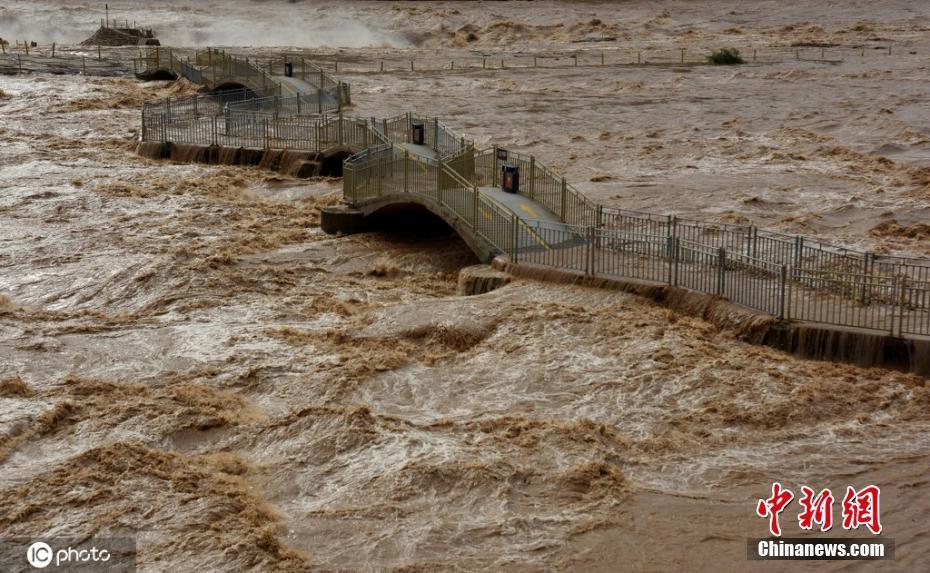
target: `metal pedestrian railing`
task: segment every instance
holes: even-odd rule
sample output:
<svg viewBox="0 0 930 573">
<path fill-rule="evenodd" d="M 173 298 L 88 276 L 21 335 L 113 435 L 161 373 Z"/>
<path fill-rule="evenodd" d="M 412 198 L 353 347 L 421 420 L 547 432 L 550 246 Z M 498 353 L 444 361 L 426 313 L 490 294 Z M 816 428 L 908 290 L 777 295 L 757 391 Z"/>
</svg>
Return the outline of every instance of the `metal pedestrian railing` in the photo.
<svg viewBox="0 0 930 573">
<path fill-rule="evenodd" d="M 276 121 L 282 117 L 323 114 L 332 111 L 339 111 L 350 102 L 349 85 L 336 80 L 319 68 L 303 60 L 298 63 L 297 71 L 289 76 L 305 79 L 312 91 L 302 92 L 273 73 L 276 63 L 268 62 L 267 70 L 264 64 L 233 56 L 221 50 L 212 49 L 196 52 L 192 55 L 179 55 L 174 51 L 155 47 L 134 61 L 135 68 L 149 73 L 159 70 L 167 70 L 198 84 L 206 85 L 214 89 L 228 83 L 235 83 L 246 87 L 236 90 L 225 90 L 210 94 L 147 104 L 142 109 L 143 140 L 152 135 L 156 137 L 170 134 L 172 143 L 200 143 L 204 141 L 204 125 L 212 123 L 203 119 L 223 115 L 223 124 L 241 124 L 248 118 L 257 125 L 265 123 L 268 114 Z M 294 119 L 286 129 L 292 128 L 301 121 Z M 304 135 L 293 139 L 298 142 L 309 139 Z M 292 67 L 296 62 L 288 62 Z"/>
<path fill-rule="evenodd" d="M 252 88 L 223 94 L 220 98 L 192 97 L 143 107 L 142 140 L 151 141 L 320 152 L 340 145 L 363 150 L 344 162 L 344 201 L 354 205 L 392 195 L 414 194 L 431 201 L 448 220 L 458 221 L 491 251 L 508 255 L 514 261 L 570 270 L 598 277 L 619 277 L 673 285 L 720 297 L 778 317 L 889 332 L 893 335 L 930 335 L 930 261 L 858 251 L 807 237 L 788 235 L 751 226 L 704 221 L 654 213 L 613 208 L 597 204 L 531 156 L 497 148 L 480 150 L 437 118 L 410 114 L 382 119 L 325 115 L 334 104 L 340 110 L 346 85 L 331 79 L 317 66 L 294 58 L 255 63 L 212 50 L 182 59 L 171 53 L 145 56 L 145 65 L 166 65 L 186 77 L 235 75 Z M 557 223 L 519 217 L 481 188 L 499 188 L 502 163 L 514 165 L 521 175 L 520 192 L 558 217 Z M 288 72 L 319 89 L 312 94 L 287 94 L 279 82 L 269 82 L 278 66 L 288 66 Z M 414 131 L 422 130 L 423 146 L 412 145 Z"/>
<path fill-rule="evenodd" d="M 345 202 L 355 205 L 393 194 L 413 193 L 437 201 L 447 216 L 460 221 L 497 253 L 508 255 L 512 261 L 574 271 L 590 276 L 626 278 L 678 286 L 719 297 L 783 319 L 800 320 L 907 335 L 930 336 L 930 261 L 864 253 L 801 236 L 792 236 L 747 226 L 694 220 L 667 215 L 610 208 L 596 204 L 530 156 L 494 149 L 479 150 L 460 144 L 458 153 L 435 159 L 414 156 L 397 146 L 408 141 L 411 116 L 369 122 L 388 142 L 351 157 L 345 164 Z M 501 162 L 518 165 L 522 178 L 519 192 L 544 206 L 562 221 L 557 223 L 521 218 L 483 192 L 480 187 L 498 187 Z M 435 137 L 427 142 L 433 147 L 443 139 Z"/>
</svg>

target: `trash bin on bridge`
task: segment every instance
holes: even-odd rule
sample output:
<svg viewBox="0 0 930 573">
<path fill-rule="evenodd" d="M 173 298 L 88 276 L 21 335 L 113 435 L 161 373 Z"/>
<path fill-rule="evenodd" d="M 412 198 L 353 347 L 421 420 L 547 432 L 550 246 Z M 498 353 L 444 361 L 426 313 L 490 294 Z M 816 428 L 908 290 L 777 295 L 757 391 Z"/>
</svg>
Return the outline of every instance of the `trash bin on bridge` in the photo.
<svg viewBox="0 0 930 573">
<path fill-rule="evenodd" d="M 287 77 L 293 77 L 293 63 L 291 62 L 285 62 L 284 65 L 284 75 Z"/>
<path fill-rule="evenodd" d="M 503 191 L 514 193 L 519 193 L 519 167 L 514 164 L 504 163 L 501 167 L 501 187 Z"/>
<path fill-rule="evenodd" d="M 416 145 L 424 145 L 425 141 L 425 127 L 423 122 L 411 122 L 411 142 Z"/>
</svg>

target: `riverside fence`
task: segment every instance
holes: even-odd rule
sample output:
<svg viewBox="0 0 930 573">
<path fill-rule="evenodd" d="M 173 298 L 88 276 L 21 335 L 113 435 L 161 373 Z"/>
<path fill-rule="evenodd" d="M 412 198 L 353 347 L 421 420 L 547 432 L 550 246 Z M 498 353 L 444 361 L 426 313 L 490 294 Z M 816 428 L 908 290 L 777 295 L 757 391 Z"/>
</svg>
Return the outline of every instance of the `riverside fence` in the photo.
<svg viewBox="0 0 930 573">
<path fill-rule="evenodd" d="M 526 53 L 491 53 L 477 54 L 473 51 L 451 52 L 443 56 L 410 58 L 400 54 L 367 61 L 318 61 L 317 65 L 331 73 L 357 74 L 496 69 L 557 68 L 611 66 L 687 65 L 708 64 L 708 56 L 721 47 L 736 48 L 746 63 L 775 63 L 791 61 L 823 62 L 828 63 L 856 59 L 875 58 L 898 54 L 889 42 L 847 46 L 829 45 L 762 46 L 738 45 L 694 47 L 645 46 L 637 47 L 606 47 L 601 49 L 586 47 L 571 51 Z"/>
</svg>

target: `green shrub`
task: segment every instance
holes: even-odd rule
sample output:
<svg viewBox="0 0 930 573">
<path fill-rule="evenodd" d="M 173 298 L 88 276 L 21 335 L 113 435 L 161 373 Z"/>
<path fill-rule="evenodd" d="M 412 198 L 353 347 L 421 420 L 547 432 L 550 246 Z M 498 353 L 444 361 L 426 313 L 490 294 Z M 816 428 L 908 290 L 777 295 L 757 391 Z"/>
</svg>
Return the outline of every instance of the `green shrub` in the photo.
<svg viewBox="0 0 930 573">
<path fill-rule="evenodd" d="M 739 50 L 734 48 L 722 48 L 708 56 L 708 60 L 711 64 L 718 65 L 731 65 L 744 63 L 743 59 L 740 55 Z"/>
</svg>

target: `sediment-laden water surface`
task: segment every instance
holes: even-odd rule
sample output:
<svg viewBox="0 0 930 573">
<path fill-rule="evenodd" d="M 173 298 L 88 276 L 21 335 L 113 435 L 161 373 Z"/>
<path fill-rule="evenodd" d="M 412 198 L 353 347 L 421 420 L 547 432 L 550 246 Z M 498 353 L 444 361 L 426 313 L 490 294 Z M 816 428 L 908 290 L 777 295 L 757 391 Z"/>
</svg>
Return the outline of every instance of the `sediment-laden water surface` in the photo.
<svg viewBox="0 0 930 573">
<path fill-rule="evenodd" d="M 801 360 L 742 342 L 734 334 L 623 293 L 520 280 L 482 296 L 457 296 L 458 272 L 478 261 L 453 233 L 412 234 L 403 229 L 344 237 L 327 236 L 319 230 L 319 208 L 340 201 L 341 180 L 299 181 L 260 169 L 153 162 L 135 155 L 141 102 L 196 93 L 191 84 L 27 74 L 0 78 L 0 534 L 132 535 L 141 571 L 319 571 L 760 570 L 747 560 L 745 540 L 767 531 L 753 509 L 774 481 L 843 490 L 847 484 L 879 483 L 885 532 L 897 541 L 897 560 L 877 564 L 879 570 L 917 571 L 930 555 L 926 524 L 930 454 L 930 382 L 911 374 Z M 887 252 L 926 255 L 930 144 L 926 110 L 930 17 L 921 2 L 853 3 L 821 8 L 804 3 L 404 3 L 251 2 L 159 5 L 150 14 L 126 1 L 110 7 L 140 21 L 150 16 L 166 41 L 186 45 L 235 44 L 249 54 L 273 53 L 272 46 L 305 48 L 313 57 L 374 66 L 381 57 L 433 59 L 496 51 L 562 50 L 594 36 L 642 46 L 707 46 L 743 38 L 761 46 L 820 41 L 856 47 L 893 43 L 893 56 L 872 53 L 831 63 L 790 60 L 737 67 L 674 66 L 363 73 L 346 66 L 357 115 L 368 117 L 414 111 L 438 116 L 480 142 L 532 153 L 597 199 L 619 206 L 756 224 Z M 96 21 L 83 2 L 14 2 L 0 9 L 0 36 L 27 35 L 47 18 L 58 26 Z M 274 29 L 283 17 L 298 22 L 328 10 L 328 27 Z M 875 569 L 875 563 L 820 562 L 815 569 Z M 267 34 L 248 34 L 237 24 L 250 18 Z"/>
</svg>

